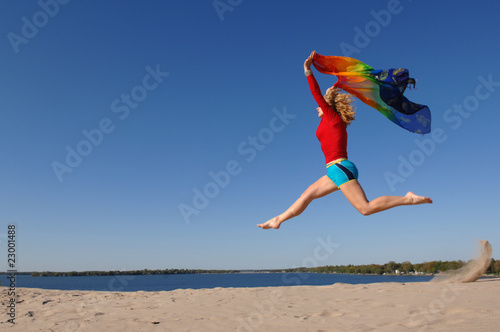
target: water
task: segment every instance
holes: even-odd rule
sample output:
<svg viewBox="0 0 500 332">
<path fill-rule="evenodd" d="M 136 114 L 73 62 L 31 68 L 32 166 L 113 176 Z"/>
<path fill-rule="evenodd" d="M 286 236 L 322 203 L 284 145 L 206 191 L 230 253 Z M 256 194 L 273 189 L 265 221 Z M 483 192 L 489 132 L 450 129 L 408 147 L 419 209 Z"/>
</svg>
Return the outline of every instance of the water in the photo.
<svg viewBox="0 0 500 332">
<path fill-rule="evenodd" d="M 144 275 L 98 276 L 52 277 L 32 277 L 28 275 L 16 275 L 16 287 L 68 290 L 119 291 L 169 291 L 177 289 L 194 289 L 224 287 L 264 287 L 308 285 L 331 285 L 335 283 L 360 284 L 387 282 L 396 282 L 401 283 L 429 281 L 433 277 L 427 276 L 384 276 L 362 275 L 333 274 L 299 273 L 240 273 L 236 274 L 196 274 Z M 10 283 L 7 275 L 0 275 L 0 281 L 2 285 L 8 287 Z"/>
</svg>

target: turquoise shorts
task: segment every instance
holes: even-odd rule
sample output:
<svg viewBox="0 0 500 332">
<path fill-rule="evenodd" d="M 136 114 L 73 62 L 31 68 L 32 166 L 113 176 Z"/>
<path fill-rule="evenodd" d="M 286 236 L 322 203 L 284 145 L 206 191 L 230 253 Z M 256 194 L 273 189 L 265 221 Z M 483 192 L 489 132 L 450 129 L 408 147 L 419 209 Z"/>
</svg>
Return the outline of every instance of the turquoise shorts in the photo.
<svg viewBox="0 0 500 332">
<path fill-rule="evenodd" d="M 339 187 L 344 184 L 353 180 L 358 180 L 358 171 L 355 165 L 350 160 L 344 159 L 340 161 L 335 163 L 331 163 L 327 165 L 327 176 Z"/>
</svg>

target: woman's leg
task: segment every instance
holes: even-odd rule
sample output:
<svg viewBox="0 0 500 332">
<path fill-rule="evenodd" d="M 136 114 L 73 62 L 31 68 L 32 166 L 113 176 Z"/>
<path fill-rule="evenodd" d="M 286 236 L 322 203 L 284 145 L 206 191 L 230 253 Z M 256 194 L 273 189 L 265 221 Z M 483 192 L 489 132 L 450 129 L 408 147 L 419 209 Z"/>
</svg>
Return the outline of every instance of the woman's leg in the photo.
<svg viewBox="0 0 500 332">
<path fill-rule="evenodd" d="M 262 224 L 256 225 L 264 229 L 274 228 L 278 229 L 283 222 L 287 220 L 296 216 L 300 215 L 313 200 L 327 195 L 339 189 L 326 175 L 318 180 L 314 183 L 301 195 L 299 199 L 282 214 L 273 218 Z"/>
<path fill-rule="evenodd" d="M 369 202 L 363 189 L 357 180 L 354 180 L 342 185 L 340 189 L 352 205 L 363 215 L 369 215 L 383 211 L 397 206 L 406 205 L 413 205 L 427 203 L 432 203 L 431 198 L 416 195 L 409 191 L 405 196 L 381 196 Z"/>
</svg>

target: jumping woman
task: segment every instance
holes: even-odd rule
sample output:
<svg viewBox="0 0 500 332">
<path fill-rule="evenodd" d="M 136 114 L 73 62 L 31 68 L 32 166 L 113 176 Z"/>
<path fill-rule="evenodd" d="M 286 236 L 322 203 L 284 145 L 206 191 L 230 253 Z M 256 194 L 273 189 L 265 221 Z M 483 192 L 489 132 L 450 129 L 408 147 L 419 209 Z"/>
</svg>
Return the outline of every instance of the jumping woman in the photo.
<svg viewBox="0 0 500 332">
<path fill-rule="evenodd" d="M 323 97 L 319 86 L 310 68 L 315 55 L 314 50 L 304 63 L 304 69 L 311 92 L 318 105 L 317 110 L 320 121 L 316 134 L 326 159 L 327 174 L 322 177 L 314 183 L 302 194 L 298 200 L 283 213 L 257 226 L 266 229 L 278 229 L 283 222 L 301 214 L 314 199 L 323 197 L 340 189 L 351 204 L 363 215 L 369 215 L 403 205 L 414 205 L 433 202 L 430 198 L 417 195 L 409 191 L 405 196 L 382 196 L 370 201 L 366 197 L 365 193 L 358 181 L 358 171 L 355 165 L 347 159 L 347 133 L 346 128 L 354 119 L 355 111 L 352 105 L 353 97 L 334 87 L 329 88 Z"/>
</svg>

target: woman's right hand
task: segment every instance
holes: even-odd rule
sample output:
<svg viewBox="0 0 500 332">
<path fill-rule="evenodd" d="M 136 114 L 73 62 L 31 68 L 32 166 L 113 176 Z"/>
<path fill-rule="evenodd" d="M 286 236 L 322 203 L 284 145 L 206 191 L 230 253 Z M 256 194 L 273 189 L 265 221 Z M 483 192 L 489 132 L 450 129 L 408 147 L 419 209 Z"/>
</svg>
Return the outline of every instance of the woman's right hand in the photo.
<svg viewBox="0 0 500 332">
<path fill-rule="evenodd" d="M 305 60 L 304 65 L 304 70 L 310 70 L 310 67 L 313 61 L 314 57 L 316 54 L 315 50 L 314 52 L 313 50 L 309 57 Z"/>
</svg>

